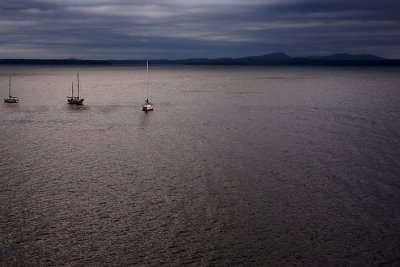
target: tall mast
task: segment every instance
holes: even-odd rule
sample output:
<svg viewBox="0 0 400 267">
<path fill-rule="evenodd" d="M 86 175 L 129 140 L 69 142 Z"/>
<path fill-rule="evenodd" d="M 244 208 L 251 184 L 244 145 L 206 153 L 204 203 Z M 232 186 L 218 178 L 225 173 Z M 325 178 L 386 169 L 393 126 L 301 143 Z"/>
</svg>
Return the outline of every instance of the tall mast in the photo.
<svg viewBox="0 0 400 267">
<path fill-rule="evenodd" d="M 77 73 L 78 85 L 78 100 L 79 98 L 79 92 L 80 88 L 79 81 L 79 73 Z"/>
<path fill-rule="evenodd" d="M 72 98 L 73 96 L 73 80 L 72 82 Z"/>
<path fill-rule="evenodd" d="M 148 100 L 148 78 L 149 74 L 148 67 L 148 60 L 147 63 L 147 69 L 146 84 L 146 97 Z"/>
<path fill-rule="evenodd" d="M 11 97 L 11 78 L 12 74 L 10 72 L 9 79 L 9 97 Z"/>
</svg>

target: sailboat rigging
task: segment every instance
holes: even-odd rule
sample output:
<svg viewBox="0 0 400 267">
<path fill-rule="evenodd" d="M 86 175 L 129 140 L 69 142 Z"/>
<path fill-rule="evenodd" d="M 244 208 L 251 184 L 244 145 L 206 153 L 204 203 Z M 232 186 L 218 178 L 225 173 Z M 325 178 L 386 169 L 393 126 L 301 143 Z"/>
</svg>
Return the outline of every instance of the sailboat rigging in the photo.
<svg viewBox="0 0 400 267">
<path fill-rule="evenodd" d="M 148 94 L 149 87 L 148 84 L 149 69 L 149 65 L 147 60 L 147 67 L 146 84 L 146 97 L 145 102 L 142 106 L 143 111 L 149 111 L 153 110 L 154 105 L 153 103 L 149 101 Z"/>
<path fill-rule="evenodd" d="M 68 96 L 67 98 L 68 104 L 82 105 L 82 104 L 84 100 L 83 98 L 80 98 L 80 88 L 79 77 L 79 73 L 77 73 L 77 84 L 78 96 L 74 96 L 74 85 L 72 81 L 72 89 L 71 96 Z"/>
<path fill-rule="evenodd" d="M 18 103 L 19 101 L 18 97 L 12 96 L 11 93 L 11 89 L 12 83 L 11 81 L 12 75 L 10 72 L 9 79 L 9 97 L 4 99 L 4 102 L 9 103 Z"/>
</svg>

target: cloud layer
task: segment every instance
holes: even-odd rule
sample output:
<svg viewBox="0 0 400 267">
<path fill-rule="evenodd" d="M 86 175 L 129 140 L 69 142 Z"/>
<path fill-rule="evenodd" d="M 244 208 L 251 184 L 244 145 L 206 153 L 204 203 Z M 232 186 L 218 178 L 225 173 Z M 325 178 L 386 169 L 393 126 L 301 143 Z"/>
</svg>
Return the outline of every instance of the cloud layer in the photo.
<svg viewBox="0 0 400 267">
<path fill-rule="evenodd" d="M 75 57 L 89 59 L 187 58 L 192 57 L 236 57 L 282 51 L 294 56 L 327 54 L 344 52 L 353 53 L 370 53 L 386 57 L 400 57 L 400 2 L 396 0 L 368 0 L 360 1 L 338 0 L 201 0 L 150 0 L 146 1 L 112 0 L 1 0 L 0 5 L 0 58 L 64 58 Z"/>
</svg>

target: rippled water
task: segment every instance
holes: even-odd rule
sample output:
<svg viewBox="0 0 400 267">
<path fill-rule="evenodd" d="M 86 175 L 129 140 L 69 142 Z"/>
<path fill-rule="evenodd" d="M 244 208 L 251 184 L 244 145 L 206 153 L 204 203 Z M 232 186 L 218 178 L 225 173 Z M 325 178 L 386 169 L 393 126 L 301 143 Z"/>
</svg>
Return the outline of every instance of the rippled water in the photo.
<svg viewBox="0 0 400 267">
<path fill-rule="evenodd" d="M 145 69 L 136 67 L 81 67 L 0 67 L 0 92 L 5 98 L 8 88 L 8 72 L 13 72 L 13 91 L 21 99 L 19 104 L 0 103 L 0 265 L 115 265 L 255 265 L 383 265 L 400 266 L 400 77 L 398 68 L 321 68 L 183 67 L 153 67 L 150 71 L 150 97 L 155 104 L 155 111 L 146 113 L 141 111 L 145 85 Z M 66 96 L 70 94 L 70 84 L 79 70 L 85 104 L 82 108 L 66 104 Z"/>
</svg>

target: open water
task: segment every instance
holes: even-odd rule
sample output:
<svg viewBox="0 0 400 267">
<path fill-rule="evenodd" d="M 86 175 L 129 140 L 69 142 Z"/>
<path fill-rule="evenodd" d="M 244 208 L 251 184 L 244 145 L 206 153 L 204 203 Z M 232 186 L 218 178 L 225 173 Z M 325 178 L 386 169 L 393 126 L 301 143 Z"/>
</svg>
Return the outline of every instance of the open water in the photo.
<svg viewBox="0 0 400 267">
<path fill-rule="evenodd" d="M 151 67 L 149 97 L 155 104 L 154 111 L 146 113 L 140 110 L 145 96 L 146 76 L 145 67 L 4 67 L 0 69 L 0 95 L 6 97 L 8 93 L 8 73 L 13 72 L 13 93 L 21 99 L 19 104 L 0 104 L 0 266 L 84 266 L 169 265 L 360 266 L 400 266 L 400 68 L 348 68 L 188 67 Z M 80 73 L 84 106 L 70 106 L 66 102 L 76 71 Z"/>
</svg>

